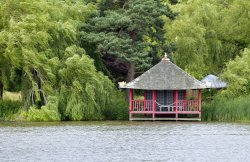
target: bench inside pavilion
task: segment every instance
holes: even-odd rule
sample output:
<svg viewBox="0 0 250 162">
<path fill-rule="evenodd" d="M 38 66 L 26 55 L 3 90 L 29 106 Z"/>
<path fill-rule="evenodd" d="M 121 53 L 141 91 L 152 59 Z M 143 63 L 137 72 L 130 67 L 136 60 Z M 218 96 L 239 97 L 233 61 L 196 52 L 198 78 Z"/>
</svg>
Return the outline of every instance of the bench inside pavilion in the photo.
<svg viewBox="0 0 250 162">
<path fill-rule="evenodd" d="M 130 120 L 196 120 L 201 121 L 201 110 L 202 94 L 201 90 L 207 88 L 205 84 L 204 84 L 187 73 L 169 60 L 166 55 L 160 62 L 144 73 L 135 79 L 128 83 L 124 85 L 120 85 L 120 89 L 121 88 L 129 89 L 129 116 Z M 134 99 L 135 91 L 138 91 L 142 94 L 143 98 L 138 99 Z"/>
</svg>

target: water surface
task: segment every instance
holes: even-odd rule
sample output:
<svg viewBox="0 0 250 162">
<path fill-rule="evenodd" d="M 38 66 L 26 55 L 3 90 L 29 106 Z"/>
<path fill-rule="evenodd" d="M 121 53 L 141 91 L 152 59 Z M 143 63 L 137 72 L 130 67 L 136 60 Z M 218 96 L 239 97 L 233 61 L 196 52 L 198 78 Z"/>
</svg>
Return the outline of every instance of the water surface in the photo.
<svg viewBox="0 0 250 162">
<path fill-rule="evenodd" d="M 250 161 L 250 124 L 217 123 L 189 122 L 69 122 L 47 123 L 16 123 L 2 122 L 0 125 L 0 162 L 11 161 L 76 161 L 165 161 L 243 161 Z"/>
</svg>

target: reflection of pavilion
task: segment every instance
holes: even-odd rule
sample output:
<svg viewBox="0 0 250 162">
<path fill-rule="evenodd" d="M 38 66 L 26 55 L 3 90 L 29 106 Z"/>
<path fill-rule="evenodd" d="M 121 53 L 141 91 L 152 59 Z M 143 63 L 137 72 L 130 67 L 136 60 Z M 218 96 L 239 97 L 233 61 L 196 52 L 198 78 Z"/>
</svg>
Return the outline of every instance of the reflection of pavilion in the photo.
<svg viewBox="0 0 250 162">
<path fill-rule="evenodd" d="M 207 88 L 205 84 L 196 79 L 192 77 L 180 68 L 174 64 L 165 56 L 159 63 L 132 81 L 120 87 L 125 88 L 130 90 L 130 110 L 129 112 L 130 116 L 130 120 L 201 120 L 201 90 Z M 133 98 L 136 91 L 141 92 L 143 91 L 144 95 L 143 99 L 139 100 Z"/>
</svg>

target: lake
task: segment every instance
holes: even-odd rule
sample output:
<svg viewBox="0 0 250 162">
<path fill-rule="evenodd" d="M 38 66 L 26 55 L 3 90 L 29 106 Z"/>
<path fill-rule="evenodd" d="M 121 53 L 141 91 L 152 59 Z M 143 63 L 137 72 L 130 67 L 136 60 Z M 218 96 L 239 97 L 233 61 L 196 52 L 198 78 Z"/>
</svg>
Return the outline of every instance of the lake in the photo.
<svg viewBox="0 0 250 162">
<path fill-rule="evenodd" d="M 238 161 L 250 161 L 250 124 L 218 123 L 190 122 L 115 122 L 108 121 L 104 122 L 68 122 L 28 123 L 0 122 L 0 162 L 19 161 L 23 161 L 27 162 L 32 161 L 95 161 L 99 162 L 114 161 L 170 161 Z"/>
</svg>

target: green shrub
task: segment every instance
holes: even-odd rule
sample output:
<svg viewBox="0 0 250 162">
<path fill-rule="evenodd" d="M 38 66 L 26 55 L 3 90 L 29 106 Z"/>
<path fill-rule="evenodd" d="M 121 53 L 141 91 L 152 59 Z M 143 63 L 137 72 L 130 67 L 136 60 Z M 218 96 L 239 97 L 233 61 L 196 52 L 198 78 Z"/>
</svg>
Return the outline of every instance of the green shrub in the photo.
<svg viewBox="0 0 250 162">
<path fill-rule="evenodd" d="M 28 112 L 27 116 L 27 120 L 30 121 L 59 121 L 60 119 L 60 113 L 59 115 L 58 111 L 51 109 L 47 106 L 42 106 L 42 108 L 40 109 L 34 108 L 36 107 L 31 107 Z"/>
<path fill-rule="evenodd" d="M 106 120 L 128 120 L 129 116 L 129 112 L 128 103 L 126 100 L 126 98 L 123 92 L 115 92 L 111 100 L 111 105 L 108 107 L 104 109 L 103 114 Z"/>
<path fill-rule="evenodd" d="M 61 116 L 58 110 L 58 98 L 54 96 L 51 96 L 47 99 L 49 99 L 49 103 L 45 106 L 42 106 L 41 109 L 37 109 L 36 107 L 31 107 L 28 112 L 27 115 L 27 120 L 30 121 L 57 121 L 61 120 Z"/>
<path fill-rule="evenodd" d="M 202 120 L 207 121 L 250 121 L 250 95 L 247 96 L 241 97 L 240 97 L 233 99 L 228 99 L 226 98 L 220 97 L 214 98 L 216 99 L 209 103 L 203 103 L 202 112 Z"/>
<path fill-rule="evenodd" d="M 7 119 L 11 119 L 12 118 L 14 114 L 16 114 L 21 107 L 21 105 L 22 105 L 20 101 L 3 100 L 0 100 L 0 118 L 5 119 L 3 120 Z"/>
<path fill-rule="evenodd" d="M 222 78 L 228 83 L 228 87 L 226 89 L 221 92 L 221 96 L 229 98 L 241 96 L 250 94 L 250 63 L 249 65 L 250 59 L 250 49 L 245 48 L 241 56 L 237 56 L 234 60 L 229 61 L 226 65 L 226 67 L 223 73 Z"/>
</svg>

